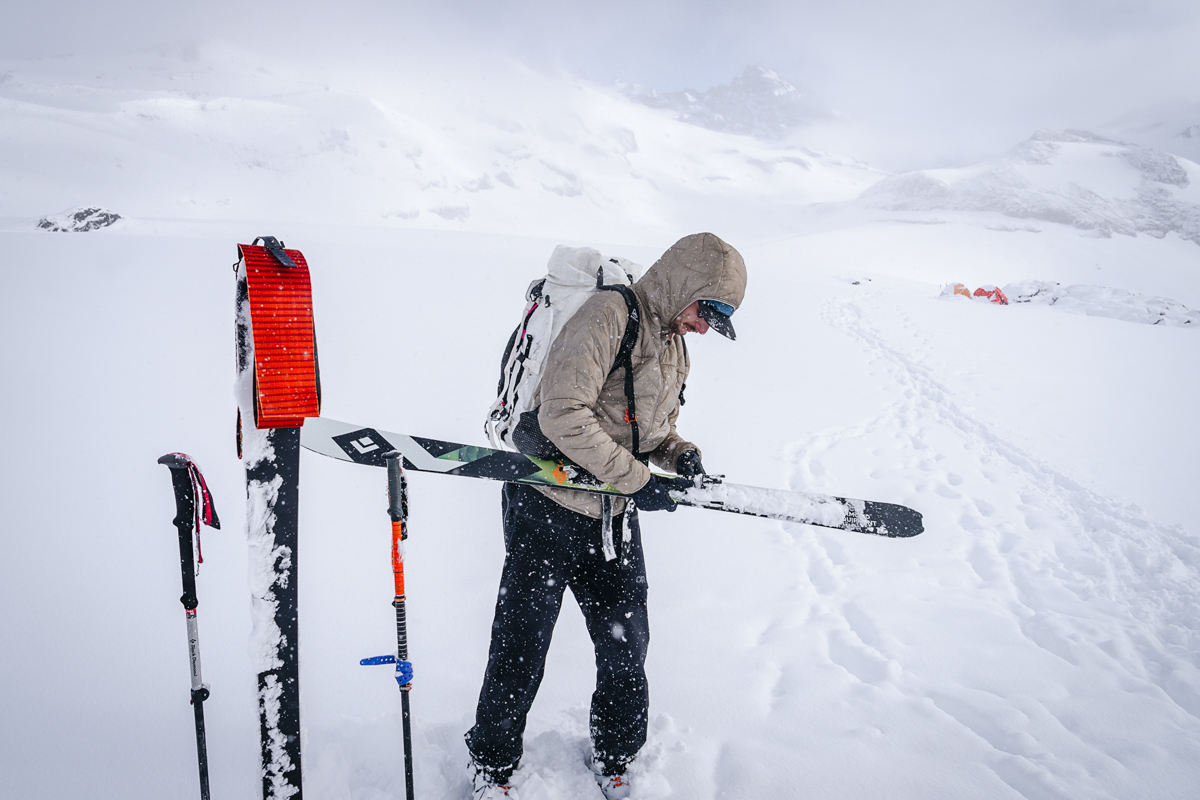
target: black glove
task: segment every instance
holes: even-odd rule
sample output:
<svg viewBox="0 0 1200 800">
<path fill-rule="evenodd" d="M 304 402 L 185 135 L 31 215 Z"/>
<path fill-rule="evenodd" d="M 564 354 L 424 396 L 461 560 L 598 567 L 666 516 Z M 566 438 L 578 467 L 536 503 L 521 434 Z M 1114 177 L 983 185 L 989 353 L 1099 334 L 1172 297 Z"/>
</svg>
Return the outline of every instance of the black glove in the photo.
<svg viewBox="0 0 1200 800">
<path fill-rule="evenodd" d="M 682 453 L 677 459 L 675 467 L 675 472 L 679 475 L 686 478 L 694 478 L 698 475 L 702 475 L 707 474 L 702 464 L 698 451 L 693 449 L 689 449 Z"/>
<path fill-rule="evenodd" d="M 692 483 L 687 479 L 661 477 L 652 473 L 650 480 L 640 489 L 629 496 L 638 509 L 646 511 L 666 510 L 672 512 L 676 510 L 678 504 L 668 496 L 668 491 L 673 489 L 677 491 L 691 487 Z"/>
</svg>

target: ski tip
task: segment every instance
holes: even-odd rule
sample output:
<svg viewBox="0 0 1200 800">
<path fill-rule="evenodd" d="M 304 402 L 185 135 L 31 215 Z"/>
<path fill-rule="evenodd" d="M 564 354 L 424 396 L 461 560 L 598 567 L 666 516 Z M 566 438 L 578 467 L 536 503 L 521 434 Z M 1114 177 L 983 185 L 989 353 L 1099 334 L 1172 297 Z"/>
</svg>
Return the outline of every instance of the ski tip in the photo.
<svg viewBox="0 0 1200 800">
<path fill-rule="evenodd" d="M 875 526 L 879 533 L 890 538 L 909 538 L 920 534 L 924 531 L 922 514 L 905 506 L 888 503 L 867 502 L 865 511 L 867 516 Z"/>
<path fill-rule="evenodd" d="M 162 456 L 156 462 L 164 465 L 172 469 L 186 469 L 188 465 L 188 458 L 182 454 L 173 452 Z"/>
</svg>

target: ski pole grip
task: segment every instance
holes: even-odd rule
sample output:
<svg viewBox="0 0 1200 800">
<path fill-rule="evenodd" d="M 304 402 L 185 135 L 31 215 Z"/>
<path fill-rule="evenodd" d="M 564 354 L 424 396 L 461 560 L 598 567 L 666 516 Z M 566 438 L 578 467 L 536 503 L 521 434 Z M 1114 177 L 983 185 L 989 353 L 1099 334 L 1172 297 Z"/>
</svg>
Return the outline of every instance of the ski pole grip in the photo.
<svg viewBox="0 0 1200 800">
<path fill-rule="evenodd" d="M 187 459 L 178 453 L 170 453 L 159 458 L 158 463 L 165 465 L 172 469 L 186 469 L 188 464 Z"/>
<path fill-rule="evenodd" d="M 188 470 L 188 463 L 186 459 L 178 454 L 172 453 L 159 458 L 158 463 L 165 465 L 171 470 L 173 488 L 176 502 L 177 514 L 172 523 L 177 527 L 184 523 L 190 527 L 195 510 L 195 501 L 192 482 Z"/>
<path fill-rule="evenodd" d="M 161 457 L 157 462 L 170 467 L 177 512 L 173 522 L 178 531 L 181 571 L 182 569 L 183 594 L 180 599 L 186 610 L 193 611 L 198 605 L 195 583 L 195 570 L 192 551 L 192 529 L 195 510 L 195 497 L 187 459 L 178 454 L 173 453 Z"/>
<path fill-rule="evenodd" d="M 401 465 L 402 454 L 396 450 L 392 450 L 383 454 L 387 464 L 389 505 L 388 512 L 390 518 L 393 523 L 406 521 L 407 513 L 407 506 L 403 482 L 403 473 Z"/>
</svg>

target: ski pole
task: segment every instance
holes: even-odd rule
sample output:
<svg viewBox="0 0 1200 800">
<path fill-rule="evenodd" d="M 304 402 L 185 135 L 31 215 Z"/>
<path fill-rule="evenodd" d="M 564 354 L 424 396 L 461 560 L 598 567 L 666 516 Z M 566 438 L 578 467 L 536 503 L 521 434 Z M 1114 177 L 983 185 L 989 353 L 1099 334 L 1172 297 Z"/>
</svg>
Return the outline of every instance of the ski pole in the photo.
<svg viewBox="0 0 1200 800">
<path fill-rule="evenodd" d="M 408 657 L 405 599 L 403 540 L 407 538 L 407 515 L 408 511 L 407 486 L 399 451 L 392 450 L 382 454 L 387 463 L 389 507 L 388 511 L 392 527 L 392 560 L 394 580 L 394 599 L 397 639 L 397 652 L 395 656 L 389 655 L 361 659 L 360 665 L 396 664 L 395 678 L 401 691 L 402 722 L 406 796 L 407 800 L 414 800 L 412 750 L 409 695 L 413 678 L 413 669 Z"/>
<path fill-rule="evenodd" d="M 202 682 L 197 615 L 196 566 L 193 557 L 192 532 L 194 527 L 196 532 L 197 552 L 199 552 L 199 527 L 202 522 L 217 530 L 220 526 L 211 495 L 197 465 L 183 453 L 170 453 L 158 459 L 158 463 L 163 464 L 171 470 L 177 512 L 173 522 L 178 531 L 180 561 L 182 573 L 183 593 L 180 599 L 185 609 L 188 639 L 191 680 L 191 703 L 194 709 L 201 800 L 210 800 L 203 704 L 211 692 Z"/>
</svg>

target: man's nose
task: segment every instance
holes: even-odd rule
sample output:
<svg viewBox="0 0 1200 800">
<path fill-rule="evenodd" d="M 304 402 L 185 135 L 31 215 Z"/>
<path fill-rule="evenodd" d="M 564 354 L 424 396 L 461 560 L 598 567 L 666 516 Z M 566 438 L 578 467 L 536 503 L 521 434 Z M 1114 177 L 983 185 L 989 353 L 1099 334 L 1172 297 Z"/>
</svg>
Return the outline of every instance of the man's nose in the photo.
<svg viewBox="0 0 1200 800">
<path fill-rule="evenodd" d="M 704 335 L 710 328 L 709 324 L 702 318 L 698 318 L 696 322 L 696 332 L 700 334 L 700 335 Z"/>
</svg>

